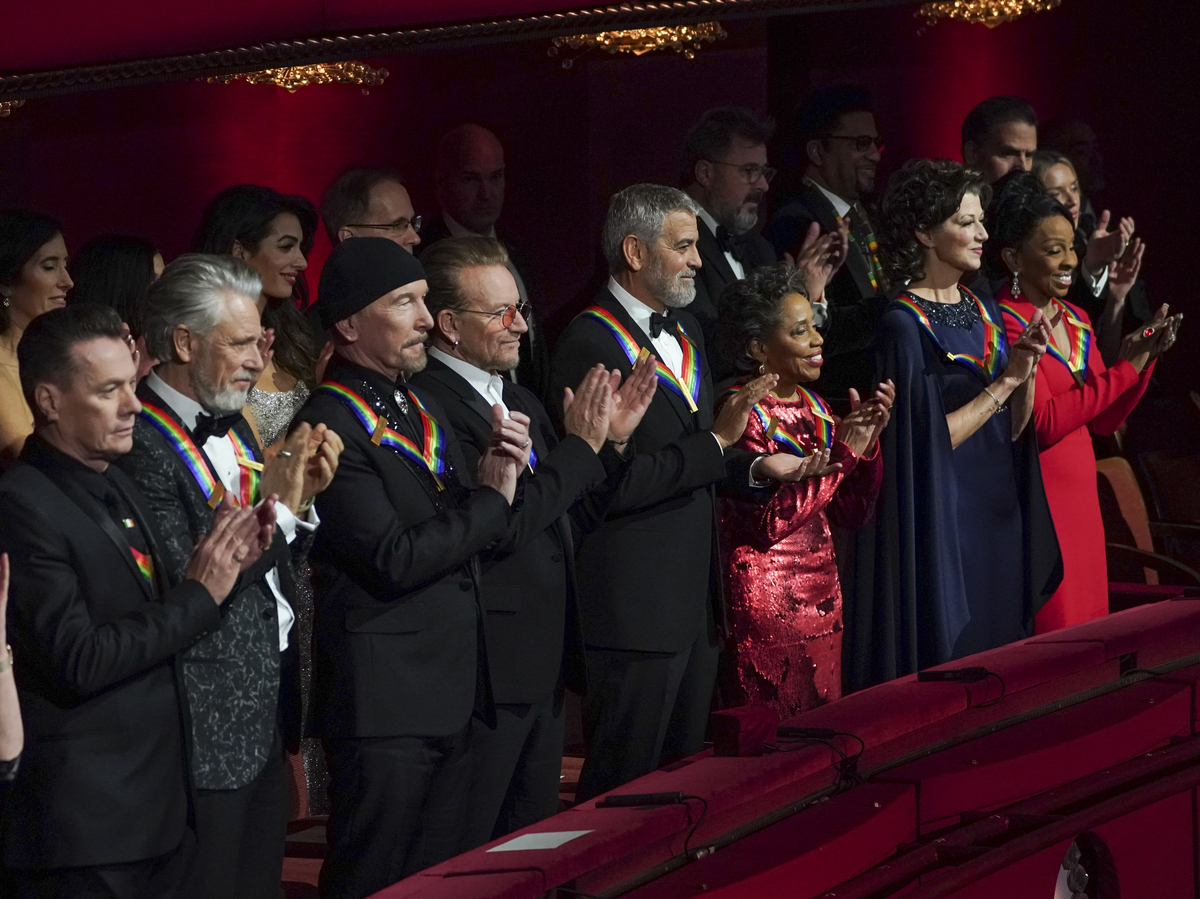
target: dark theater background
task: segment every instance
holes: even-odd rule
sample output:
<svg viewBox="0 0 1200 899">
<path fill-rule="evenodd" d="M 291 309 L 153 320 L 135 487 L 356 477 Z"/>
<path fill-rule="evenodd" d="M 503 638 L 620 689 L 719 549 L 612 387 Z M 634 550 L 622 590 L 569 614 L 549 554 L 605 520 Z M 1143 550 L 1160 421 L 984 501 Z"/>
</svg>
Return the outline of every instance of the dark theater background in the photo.
<svg viewBox="0 0 1200 899">
<path fill-rule="evenodd" d="M 317 201 L 336 174 L 350 164 L 388 165 L 402 172 L 418 213 L 436 213 L 432 168 L 438 139 L 451 125 L 470 119 L 495 130 L 506 147 L 507 193 L 501 224 L 527 254 L 551 333 L 583 307 L 602 276 L 599 233 L 609 195 L 634 181 L 678 182 L 678 154 L 686 129 L 707 108 L 737 103 L 771 115 L 780 123 L 770 162 L 781 168 L 760 222 L 797 179 L 788 133 L 797 102 L 813 87 L 844 82 L 868 85 L 885 147 L 879 185 L 909 157 L 960 157 L 959 126 L 970 107 L 993 94 L 1016 94 L 1032 102 L 1043 124 L 1069 117 L 1085 120 L 1098 134 L 1108 185 L 1095 205 L 1134 219 L 1147 248 L 1143 273 L 1151 301 L 1187 313 L 1178 347 L 1157 368 L 1156 385 L 1131 421 L 1145 448 L 1196 454 L 1196 419 L 1178 403 L 1197 387 L 1200 314 L 1194 215 L 1200 214 L 1200 69 L 1194 0 L 1074 0 L 993 28 L 954 21 L 926 22 L 914 0 L 666 0 L 583 11 L 579 0 L 40 0 L 0 3 L 0 205 L 37 207 L 61 219 L 72 251 L 100 232 L 126 232 L 151 237 L 168 261 L 188 248 L 206 201 L 229 184 L 258 183 Z M 1136 585 L 1114 615 L 972 657 L 985 679 L 922 684 L 913 676 L 866 690 L 791 719 L 803 745 L 753 758 L 717 758 L 711 750 L 638 780 L 636 792 L 685 797 L 667 806 L 611 809 L 581 802 L 543 825 L 581 835 L 556 852 L 466 853 L 378 894 L 425 899 L 596 895 L 672 899 L 695 896 L 998 899 L 1002 897 L 1200 898 L 1200 614 L 1196 588 Z M 636 56 L 552 49 L 552 36 L 579 32 L 716 19 L 728 35 L 687 57 L 668 50 Z M 388 73 L 380 85 L 315 84 L 297 89 L 203 77 L 324 59 L 357 60 Z M 1121 875 L 1122 890 L 1054 893 L 1060 862 L 1075 841 Z M 321 850 L 289 842 L 288 897 L 313 896 Z M 308 262 L 312 289 L 330 246 L 322 231 Z"/>
</svg>

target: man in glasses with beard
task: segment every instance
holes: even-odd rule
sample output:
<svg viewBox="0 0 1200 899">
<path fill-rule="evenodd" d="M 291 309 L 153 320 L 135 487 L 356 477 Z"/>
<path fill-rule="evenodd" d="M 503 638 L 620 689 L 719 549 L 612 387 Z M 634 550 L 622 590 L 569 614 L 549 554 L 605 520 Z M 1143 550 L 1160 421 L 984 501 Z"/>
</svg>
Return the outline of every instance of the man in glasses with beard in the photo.
<svg viewBox="0 0 1200 899">
<path fill-rule="evenodd" d="M 690 130 L 683 149 L 681 182 L 687 194 L 697 203 L 697 248 L 702 265 L 695 279 L 696 297 L 688 310 L 699 322 L 707 345 L 711 347 L 720 295 L 726 285 L 745 277 L 755 267 L 777 262 L 776 252 L 767 241 L 752 231 L 758 220 L 759 207 L 776 170 L 767 165 L 767 142 L 773 133 L 774 122 L 758 119 L 750 110 L 736 106 L 709 109 Z M 723 373 L 718 369 L 714 374 L 719 381 Z"/>
</svg>

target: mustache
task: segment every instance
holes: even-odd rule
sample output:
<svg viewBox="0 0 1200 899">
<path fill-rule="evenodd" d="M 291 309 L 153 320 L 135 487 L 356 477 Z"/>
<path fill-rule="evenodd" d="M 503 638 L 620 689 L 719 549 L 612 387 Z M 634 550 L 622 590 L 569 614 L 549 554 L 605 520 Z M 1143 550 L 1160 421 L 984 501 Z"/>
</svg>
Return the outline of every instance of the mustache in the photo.
<svg viewBox="0 0 1200 899">
<path fill-rule="evenodd" d="M 743 203 L 748 203 L 752 202 L 757 204 L 761 202 L 765 194 L 765 191 L 761 189 L 756 189 L 749 192 L 743 201 Z"/>
</svg>

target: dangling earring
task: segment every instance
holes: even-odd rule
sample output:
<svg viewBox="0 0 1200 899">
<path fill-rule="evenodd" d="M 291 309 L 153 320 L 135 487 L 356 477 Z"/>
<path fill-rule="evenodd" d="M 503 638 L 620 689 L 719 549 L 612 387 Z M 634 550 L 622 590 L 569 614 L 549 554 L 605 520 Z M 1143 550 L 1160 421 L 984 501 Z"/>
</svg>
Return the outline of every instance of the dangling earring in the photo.
<svg viewBox="0 0 1200 899">
<path fill-rule="evenodd" d="M 8 308 L 10 305 L 10 297 L 6 292 L 0 295 L 2 298 L 2 304 L 4 308 Z"/>
<path fill-rule="evenodd" d="M 766 368 L 765 361 L 763 361 L 758 368 L 758 375 L 763 377 L 766 373 Z"/>
<path fill-rule="evenodd" d="M 1011 292 L 1014 299 L 1019 299 L 1020 296 L 1019 277 L 1017 272 L 1013 270 L 1011 282 Z"/>
</svg>

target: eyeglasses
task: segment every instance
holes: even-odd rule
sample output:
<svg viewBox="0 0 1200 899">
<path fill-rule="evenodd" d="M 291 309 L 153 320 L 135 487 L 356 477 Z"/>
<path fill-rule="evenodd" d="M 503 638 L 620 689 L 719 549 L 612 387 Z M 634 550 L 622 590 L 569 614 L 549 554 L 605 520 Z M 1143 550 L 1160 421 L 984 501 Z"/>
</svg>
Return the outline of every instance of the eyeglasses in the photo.
<svg viewBox="0 0 1200 899">
<path fill-rule="evenodd" d="M 761 178 L 770 183 L 776 173 L 777 169 L 767 166 L 763 166 L 756 164 L 747 164 L 741 165 L 711 160 L 707 160 L 712 164 L 732 167 L 738 170 L 748 184 L 754 184 Z"/>
<path fill-rule="evenodd" d="M 884 144 L 881 136 L 863 135 L 854 136 L 840 135 L 827 135 L 824 139 L 833 139 L 854 141 L 854 149 L 858 152 L 867 152 L 873 143 L 879 153 L 884 150 Z"/>
<path fill-rule="evenodd" d="M 422 225 L 422 215 L 414 215 L 412 219 L 401 218 L 391 223 L 386 224 L 364 223 L 347 223 L 346 227 L 379 229 L 388 231 L 394 234 L 403 233 L 410 225 L 413 231 L 419 233 Z"/>
<path fill-rule="evenodd" d="M 522 302 L 516 305 L 509 305 L 498 311 L 492 312 L 487 312 L 479 310 L 457 308 L 453 310 L 459 312 L 477 314 L 492 317 L 499 317 L 503 327 L 508 328 L 514 323 L 518 314 L 527 319 L 530 306 L 529 302 Z"/>
</svg>

